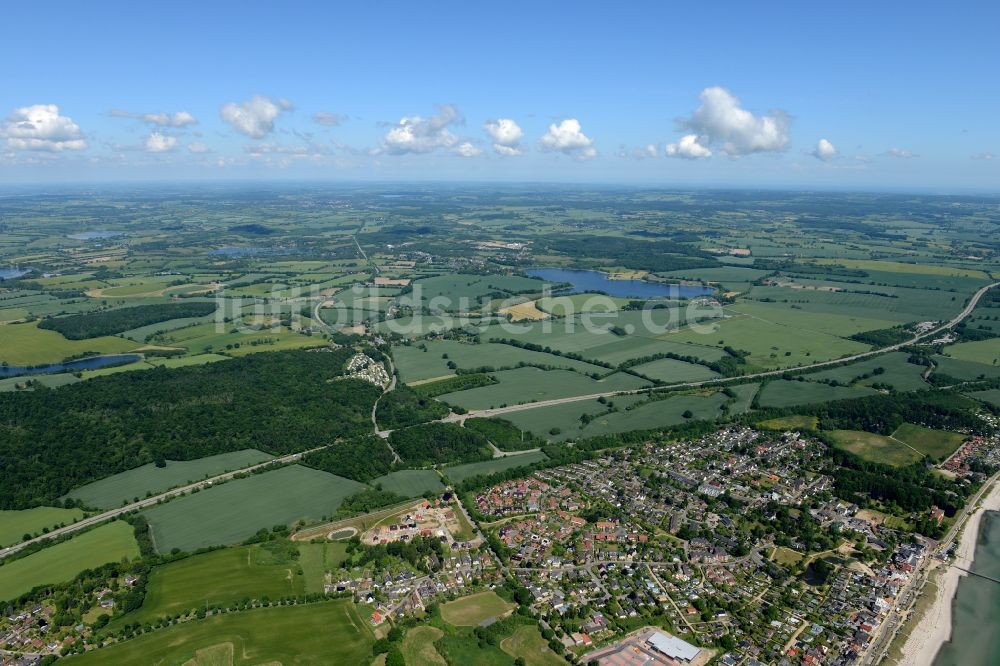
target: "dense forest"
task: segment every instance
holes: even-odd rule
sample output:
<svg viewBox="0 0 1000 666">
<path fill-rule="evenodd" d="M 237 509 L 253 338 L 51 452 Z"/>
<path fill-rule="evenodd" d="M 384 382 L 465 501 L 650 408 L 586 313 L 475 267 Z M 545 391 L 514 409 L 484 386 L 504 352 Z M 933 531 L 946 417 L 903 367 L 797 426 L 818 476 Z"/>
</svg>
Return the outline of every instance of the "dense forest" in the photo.
<svg viewBox="0 0 1000 666">
<path fill-rule="evenodd" d="M 472 462 L 492 458 L 492 452 L 486 440 L 481 434 L 451 423 L 432 423 L 394 431 L 390 436 L 390 442 L 397 453 L 408 466 L 419 467 L 447 463 Z"/>
<path fill-rule="evenodd" d="M 174 319 L 206 316 L 216 311 L 216 303 L 209 301 L 187 301 L 183 302 L 144 305 L 44 319 L 38 324 L 39 328 L 56 331 L 72 341 L 116 334 L 136 328 Z"/>
<path fill-rule="evenodd" d="M 308 466 L 361 482 L 366 482 L 390 472 L 393 465 L 393 456 L 384 440 L 372 434 L 368 434 L 346 440 L 304 456 L 301 462 Z"/>
<path fill-rule="evenodd" d="M 449 410 L 447 406 L 431 398 L 426 397 L 402 384 L 395 390 L 384 395 L 378 402 L 376 416 L 379 426 L 384 429 L 396 429 L 423 423 L 441 418 L 448 414 Z"/>
<path fill-rule="evenodd" d="M 533 434 L 520 430 L 509 421 L 498 418 L 470 418 L 465 421 L 465 427 L 481 434 L 501 450 L 508 451 L 514 451 L 539 448 L 548 442 L 537 438 Z"/>
<path fill-rule="evenodd" d="M 162 458 L 185 460 L 252 447 L 277 454 L 306 450 L 369 431 L 371 407 L 381 390 L 367 382 L 351 379 L 327 381 L 343 374 L 344 364 L 353 351 L 342 349 L 318 355 L 302 351 L 260 353 L 226 362 L 172 369 L 161 368 L 116 374 L 58 388 L 16 393 L 0 393 L 0 478 L 0 509 L 24 508 L 50 502 L 82 484 Z"/>
</svg>

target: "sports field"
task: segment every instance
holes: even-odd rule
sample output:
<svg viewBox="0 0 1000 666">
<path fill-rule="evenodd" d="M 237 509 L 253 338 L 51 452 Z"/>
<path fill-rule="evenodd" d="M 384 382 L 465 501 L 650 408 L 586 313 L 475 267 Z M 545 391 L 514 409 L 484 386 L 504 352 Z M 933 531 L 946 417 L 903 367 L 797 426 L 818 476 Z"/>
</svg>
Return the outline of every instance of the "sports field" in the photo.
<svg viewBox="0 0 1000 666">
<path fill-rule="evenodd" d="M 98 354 L 110 354 L 126 352 L 134 349 L 138 346 L 134 341 L 108 336 L 76 341 L 67 339 L 57 332 L 37 328 L 37 322 L 18 324 L 8 324 L 0 326 L 0 362 L 6 362 L 12 366 L 27 366 L 57 363 L 68 357 L 86 352 L 94 352 Z"/>
<path fill-rule="evenodd" d="M 165 467 L 159 468 L 152 463 L 85 485 L 70 492 L 67 496 L 82 501 L 86 506 L 101 509 L 111 509 L 145 497 L 147 493 L 155 494 L 229 471 L 237 470 L 271 459 L 270 455 L 254 449 L 246 449 L 240 451 L 216 455 L 189 461 L 167 461 Z"/>
<path fill-rule="evenodd" d="M 60 524 L 68 524 L 83 516 L 83 512 L 79 509 L 68 509 L 49 507 L 37 507 L 32 509 L 18 510 L 6 510 L 0 511 L 0 548 L 22 541 L 25 535 L 33 535 L 41 532 L 43 528 L 53 528 Z"/>
<path fill-rule="evenodd" d="M 829 432 L 837 447 L 850 452 L 868 461 L 897 466 L 904 466 L 917 462 L 923 458 L 922 454 L 899 441 L 879 435 L 862 431 L 836 430 Z"/>
<path fill-rule="evenodd" d="M 174 614 L 218 604 L 225 605 L 246 598 L 259 599 L 266 596 L 272 599 L 304 593 L 303 576 L 298 575 L 299 563 L 282 548 L 297 550 L 297 545 L 275 542 L 279 547 L 268 544 L 223 549 L 197 555 L 153 568 L 150 574 L 145 601 L 140 609 L 121 618 L 124 623 L 138 622 L 143 623 Z"/>
<path fill-rule="evenodd" d="M 379 485 L 385 490 L 394 492 L 404 497 L 416 497 L 422 495 L 426 492 L 439 492 L 444 490 L 444 486 L 438 474 L 432 470 L 399 470 L 372 480 L 369 485 Z"/>
<path fill-rule="evenodd" d="M 367 621 L 361 617 L 355 605 L 348 599 L 302 605 L 264 608 L 211 616 L 206 619 L 174 625 L 113 646 L 69 658 L 67 664 L 85 666 L 92 664 L 173 664 L 187 666 L 254 666 L 269 665 L 326 666 L 332 663 L 369 664 L 374 637 Z"/>
<path fill-rule="evenodd" d="M 495 592 L 488 591 L 469 595 L 446 603 L 440 606 L 442 619 L 455 626 L 476 626 L 485 620 L 503 615 L 516 606 L 499 597 Z"/>
<path fill-rule="evenodd" d="M 222 484 L 152 508 L 144 512 L 150 524 L 158 552 L 167 552 L 174 548 L 189 551 L 208 546 L 239 543 L 261 528 L 269 528 L 278 524 L 288 525 L 300 519 L 316 520 L 333 515 L 344 498 L 363 489 L 363 484 L 324 472 L 296 465 L 292 465 Z"/>
<path fill-rule="evenodd" d="M 491 459 L 487 461 L 471 463 L 444 468 L 442 471 L 452 483 L 457 483 L 467 478 L 478 475 L 486 475 L 517 467 L 530 465 L 547 459 L 544 453 L 539 451 Z"/>
<path fill-rule="evenodd" d="M 132 559 L 139 556 L 139 550 L 134 537 L 132 526 L 122 521 L 114 521 L 73 537 L 69 540 L 43 549 L 26 557 L 9 562 L 0 567 L 0 601 L 8 601 L 16 598 L 39 585 L 65 582 L 73 579 L 81 571 L 126 558 Z"/>
</svg>

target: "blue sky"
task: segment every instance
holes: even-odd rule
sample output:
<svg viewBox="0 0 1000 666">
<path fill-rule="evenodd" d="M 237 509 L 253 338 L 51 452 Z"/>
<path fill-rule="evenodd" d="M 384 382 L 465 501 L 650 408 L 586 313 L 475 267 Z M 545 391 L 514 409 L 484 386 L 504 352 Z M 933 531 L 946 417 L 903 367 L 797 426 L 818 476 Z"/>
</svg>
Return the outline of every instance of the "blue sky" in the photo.
<svg viewBox="0 0 1000 666">
<path fill-rule="evenodd" d="M 995 34 L 1000 12 L 996 3 L 842 2 L 820 11 L 818 3 L 517 3 L 204 3 L 20 3 L 6 6 L 0 56 L 6 64 L 0 84 L 0 183 L 117 180 L 307 178 L 338 180 L 455 180 L 597 182 L 635 184 L 1000 191 L 1000 43 Z"/>
</svg>

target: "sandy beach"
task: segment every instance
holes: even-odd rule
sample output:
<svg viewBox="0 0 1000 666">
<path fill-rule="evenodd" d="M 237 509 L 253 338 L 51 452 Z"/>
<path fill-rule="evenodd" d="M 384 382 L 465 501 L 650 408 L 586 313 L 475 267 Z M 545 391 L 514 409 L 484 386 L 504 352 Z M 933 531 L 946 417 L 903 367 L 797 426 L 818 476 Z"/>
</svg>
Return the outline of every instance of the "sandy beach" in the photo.
<svg viewBox="0 0 1000 666">
<path fill-rule="evenodd" d="M 952 632 L 952 606 L 959 582 L 965 573 L 953 567 L 949 568 L 938 575 L 936 596 L 933 603 L 918 620 L 902 649 L 902 655 L 897 663 L 913 666 L 931 666 L 941 646 L 950 639 Z M 971 568 L 973 561 L 981 519 L 985 511 L 1000 511 L 1000 482 L 993 485 L 988 494 L 983 497 L 979 507 L 968 519 L 958 541 L 953 562 L 965 568 Z"/>
</svg>

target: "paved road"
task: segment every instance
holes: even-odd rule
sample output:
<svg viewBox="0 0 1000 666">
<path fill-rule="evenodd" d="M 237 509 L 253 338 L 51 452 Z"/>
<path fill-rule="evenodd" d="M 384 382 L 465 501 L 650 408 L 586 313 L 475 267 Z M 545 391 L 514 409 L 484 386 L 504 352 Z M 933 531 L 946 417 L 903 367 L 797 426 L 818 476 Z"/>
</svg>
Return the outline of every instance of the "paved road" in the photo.
<svg viewBox="0 0 1000 666">
<path fill-rule="evenodd" d="M 220 482 L 229 480 L 239 474 L 252 472 L 275 463 L 283 464 L 297 461 L 305 455 L 328 447 L 322 446 L 302 452 L 288 455 L 222 474 L 170 490 L 118 508 L 93 515 L 61 528 L 54 529 L 47 533 L 29 540 L 0 549 L 0 560 L 15 553 L 30 545 L 63 536 L 113 519 L 130 512 L 155 506 L 159 501 L 173 498 L 196 489 L 204 488 Z"/>
<path fill-rule="evenodd" d="M 488 417 L 528 410 L 576 402 L 654 391 L 669 391 L 686 388 L 692 388 L 724 384 L 732 381 L 780 376 L 788 372 L 797 372 L 848 363 L 892 352 L 937 335 L 955 326 L 970 315 L 983 295 L 990 289 L 999 286 L 1000 281 L 983 287 L 976 292 L 962 311 L 953 319 L 903 342 L 882 348 L 832 360 L 814 363 L 809 365 L 726 378 L 676 384 L 652 389 L 641 389 L 605 392 L 540 401 L 492 409 L 472 410 L 464 414 L 451 414 L 440 421 L 447 422 L 463 422 L 469 418 Z"/>
</svg>

